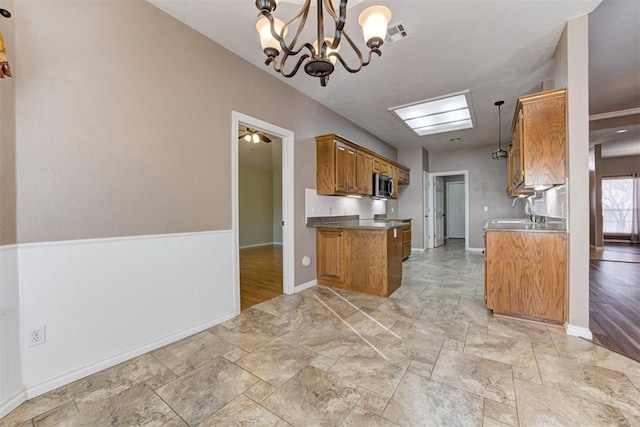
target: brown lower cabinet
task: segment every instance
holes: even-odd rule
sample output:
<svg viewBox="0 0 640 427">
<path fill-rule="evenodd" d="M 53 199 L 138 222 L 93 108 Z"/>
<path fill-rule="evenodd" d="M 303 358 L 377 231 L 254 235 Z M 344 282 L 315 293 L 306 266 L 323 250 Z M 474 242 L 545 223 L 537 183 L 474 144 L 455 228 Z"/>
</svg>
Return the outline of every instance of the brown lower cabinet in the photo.
<svg viewBox="0 0 640 427">
<path fill-rule="evenodd" d="M 403 225 L 402 233 L 403 237 L 402 240 L 403 244 L 402 249 L 402 257 L 403 261 L 407 259 L 411 253 L 411 225 L 410 220 Z"/>
<path fill-rule="evenodd" d="M 487 307 L 496 314 L 555 324 L 562 324 L 566 321 L 567 303 L 567 233 L 541 232 L 519 232 L 486 230 L 485 235 L 485 299 Z"/>
<path fill-rule="evenodd" d="M 388 296 L 399 287 L 402 279 L 402 227 L 390 229 L 333 228 L 320 228 L 316 229 L 317 280 L 320 285 L 352 290 L 379 296 Z"/>
</svg>

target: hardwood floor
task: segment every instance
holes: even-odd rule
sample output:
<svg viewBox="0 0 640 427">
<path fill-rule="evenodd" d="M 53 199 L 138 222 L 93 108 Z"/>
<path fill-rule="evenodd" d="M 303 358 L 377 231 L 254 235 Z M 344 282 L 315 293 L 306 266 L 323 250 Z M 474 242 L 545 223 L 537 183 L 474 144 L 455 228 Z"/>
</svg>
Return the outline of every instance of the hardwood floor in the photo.
<svg viewBox="0 0 640 427">
<path fill-rule="evenodd" d="M 273 298 L 282 294 L 283 286 L 282 245 L 266 245 L 263 246 L 240 249 L 240 287 L 241 309 L 242 310 Z"/>
<path fill-rule="evenodd" d="M 640 362 L 640 301 L 640 245 L 616 245 L 606 244 L 604 251 L 592 255 L 590 266 L 590 327 L 594 336 L 594 342 Z"/>
</svg>

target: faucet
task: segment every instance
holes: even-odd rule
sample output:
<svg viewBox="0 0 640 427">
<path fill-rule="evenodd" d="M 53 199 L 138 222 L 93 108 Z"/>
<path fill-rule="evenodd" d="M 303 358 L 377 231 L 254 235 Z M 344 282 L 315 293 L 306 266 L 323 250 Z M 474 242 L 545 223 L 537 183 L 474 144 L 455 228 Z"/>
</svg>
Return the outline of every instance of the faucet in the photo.
<svg viewBox="0 0 640 427">
<path fill-rule="evenodd" d="M 530 196 L 528 197 L 523 195 L 521 195 L 514 199 L 512 206 L 513 208 L 518 200 L 526 200 L 525 207 L 525 212 L 527 215 L 529 222 L 534 222 L 536 221 L 536 217 L 533 204 L 533 198 L 536 196 Z"/>
</svg>

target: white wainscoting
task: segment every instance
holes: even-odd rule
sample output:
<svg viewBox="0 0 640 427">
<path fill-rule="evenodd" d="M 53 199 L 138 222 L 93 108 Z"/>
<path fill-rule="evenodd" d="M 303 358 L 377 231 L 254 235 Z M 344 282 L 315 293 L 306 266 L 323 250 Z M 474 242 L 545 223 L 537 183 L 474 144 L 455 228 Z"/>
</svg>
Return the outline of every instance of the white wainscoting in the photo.
<svg viewBox="0 0 640 427">
<path fill-rule="evenodd" d="M 236 311 L 238 292 L 234 285 L 232 265 L 232 235 L 230 230 L 208 232 L 84 240 L 20 245 L 19 264 L 22 316 L 20 332 L 24 338 L 28 329 L 41 324 L 46 324 L 46 344 L 29 347 L 22 342 L 22 374 L 29 399 L 35 396 L 207 328 L 237 315 Z"/>
<path fill-rule="evenodd" d="M 0 247 L 0 418 L 3 417 L 25 400 L 26 396 L 23 385 L 20 366 L 20 338 L 19 331 L 20 315 L 19 304 L 18 249 L 16 245 Z"/>
</svg>

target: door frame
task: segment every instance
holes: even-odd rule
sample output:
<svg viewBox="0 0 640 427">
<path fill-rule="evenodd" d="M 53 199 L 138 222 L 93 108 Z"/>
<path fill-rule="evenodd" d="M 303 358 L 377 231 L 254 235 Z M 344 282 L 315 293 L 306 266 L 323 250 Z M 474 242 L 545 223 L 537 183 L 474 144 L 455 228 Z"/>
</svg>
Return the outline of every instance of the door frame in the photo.
<svg viewBox="0 0 640 427">
<path fill-rule="evenodd" d="M 424 233 L 423 240 L 425 250 L 434 247 L 434 242 L 433 223 L 431 219 L 433 204 L 433 189 L 431 177 L 429 172 L 423 171 L 423 228 L 424 226 L 423 235 Z"/>
<path fill-rule="evenodd" d="M 236 313 L 240 313 L 239 249 L 239 228 L 238 181 L 239 159 L 238 151 L 239 147 L 239 126 L 242 125 L 268 133 L 282 139 L 282 216 L 284 224 L 283 229 L 283 291 L 286 295 L 295 293 L 294 244 L 294 132 L 236 111 L 232 111 L 231 135 L 232 159 L 231 163 L 232 183 L 232 230 L 233 272 L 232 276 L 233 282 L 234 301 Z"/>
<path fill-rule="evenodd" d="M 435 195 L 433 189 L 434 177 L 443 177 L 457 175 L 464 175 L 465 195 L 465 250 L 469 251 L 469 175 L 468 170 L 460 170 L 458 171 L 436 172 L 429 173 L 429 189 L 428 193 L 429 197 L 429 209 L 431 230 L 435 230 L 434 199 Z M 434 248 L 434 240 L 432 236 L 429 240 L 429 248 Z"/>
</svg>

